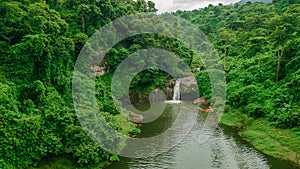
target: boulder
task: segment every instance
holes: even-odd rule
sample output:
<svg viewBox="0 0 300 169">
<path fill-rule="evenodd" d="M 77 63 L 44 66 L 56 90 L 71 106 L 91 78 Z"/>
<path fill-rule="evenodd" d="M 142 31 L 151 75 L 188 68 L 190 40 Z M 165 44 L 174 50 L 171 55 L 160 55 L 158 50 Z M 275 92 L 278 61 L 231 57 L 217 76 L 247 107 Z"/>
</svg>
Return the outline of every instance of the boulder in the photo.
<svg viewBox="0 0 300 169">
<path fill-rule="evenodd" d="M 199 105 L 203 106 L 207 106 L 209 104 L 208 100 L 207 100 L 203 97 L 199 97 L 201 98 L 196 99 L 192 102 L 194 105 L 198 105 L 201 106 Z"/>
<path fill-rule="evenodd" d="M 136 123 L 141 123 L 144 119 L 145 118 L 141 115 L 136 114 L 132 113 L 131 112 L 128 116 L 128 119 L 133 122 Z"/>
<path fill-rule="evenodd" d="M 194 100 L 198 98 L 199 97 L 198 94 L 199 96 L 198 90 L 198 86 L 197 82 L 195 78 L 191 76 L 187 76 L 189 77 L 185 77 L 181 79 L 180 87 L 181 93 L 181 100 L 193 101 Z"/>
<path fill-rule="evenodd" d="M 191 76 L 187 76 L 189 77 L 185 77 L 181 79 L 181 83 L 180 84 L 182 89 L 186 88 L 187 90 L 194 87 L 196 88 L 197 86 L 197 82 L 195 78 Z"/>
<path fill-rule="evenodd" d="M 106 67 L 92 66 L 90 66 L 90 70 L 94 73 L 99 75 L 100 76 L 104 76 L 102 75 L 106 74 L 106 70 L 105 72 L 106 68 Z"/>
<path fill-rule="evenodd" d="M 173 97 L 173 88 L 169 87 L 167 87 L 163 89 L 164 93 L 165 93 L 166 97 L 167 100 L 171 100 Z"/>
<path fill-rule="evenodd" d="M 166 100 L 166 96 L 165 93 L 158 88 L 157 88 L 151 92 L 149 96 L 149 101 L 152 102 L 162 101 Z"/>
</svg>

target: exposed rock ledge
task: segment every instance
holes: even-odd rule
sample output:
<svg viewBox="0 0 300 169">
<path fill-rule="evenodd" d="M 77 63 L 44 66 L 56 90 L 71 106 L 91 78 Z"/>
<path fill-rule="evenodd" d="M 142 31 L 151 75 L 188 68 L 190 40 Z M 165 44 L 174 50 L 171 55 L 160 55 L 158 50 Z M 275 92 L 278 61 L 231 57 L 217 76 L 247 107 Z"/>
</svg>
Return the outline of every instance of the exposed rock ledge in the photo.
<svg viewBox="0 0 300 169">
<path fill-rule="evenodd" d="M 180 84 L 181 96 L 181 100 L 185 100 L 192 101 L 198 98 L 199 97 L 198 94 L 198 86 L 197 82 L 195 78 L 191 76 L 186 77 L 182 78 Z"/>
<path fill-rule="evenodd" d="M 145 118 L 141 115 L 136 114 L 132 113 L 131 112 L 128 116 L 128 119 L 133 122 L 136 123 L 141 123 L 144 119 Z"/>
</svg>

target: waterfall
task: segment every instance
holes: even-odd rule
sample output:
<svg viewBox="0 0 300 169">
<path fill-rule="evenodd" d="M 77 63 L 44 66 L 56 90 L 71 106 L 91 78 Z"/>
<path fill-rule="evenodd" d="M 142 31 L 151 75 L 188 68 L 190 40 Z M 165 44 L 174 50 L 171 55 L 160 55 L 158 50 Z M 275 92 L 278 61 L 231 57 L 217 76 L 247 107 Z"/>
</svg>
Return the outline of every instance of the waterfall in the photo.
<svg viewBox="0 0 300 169">
<path fill-rule="evenodd" d="M 177 101 L 180 100 L 180 85 L 181 79 L 179 79 L 181 78 L 177 79 L 173 90 L 174 90 L 173 99 L 173 101 Z"/>
<path fill-rule="evenodd" d="M 171 104 L 177 104 L 181 103 L 180 92 L 180 84 L 181 80 L 180 78 L 176 80 L 175 85 L 173 89 L 173 98 L 174 99 L 165 101 L 166 103 Z"/>
</svg>

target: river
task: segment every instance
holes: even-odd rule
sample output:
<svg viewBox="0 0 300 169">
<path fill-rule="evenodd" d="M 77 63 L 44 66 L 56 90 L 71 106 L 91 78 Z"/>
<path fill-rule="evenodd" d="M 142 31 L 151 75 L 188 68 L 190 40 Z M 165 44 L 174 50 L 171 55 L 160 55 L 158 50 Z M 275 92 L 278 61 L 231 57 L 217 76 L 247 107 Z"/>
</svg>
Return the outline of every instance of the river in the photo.
<svg viewBox="0 0 300 169">
<path fill-rule="evenodd" d="M 204 113 L 199 113 L 196 123 L 189 133 L 183 140 L 182 142 L 168 151 L 154 157 L 140 158 L 132 158 L 120 157 L 120 162 L 115 162 L 105 168 L 106 169 L 183 169 L 297 169 L 289 162 L 273 158 L 265 155 L 256 150 L 238 136 L 236 131 L 225 126 L 219 126 L 210 137 L 210 139 L 203 144 L 199 144 L 198 137 L 202 127 L 207 115 Z M 159 118 L 152 122 L 144 124 L 139 128 L 143 131 L 138 137 L 150 137 L 161 133 L 170 127 L 176 117 L 176 113 L 179 108 L 178 104 L 167 104 L 164 112 Z M 150 105 L 137 105 L 136 108 L 140 110 L 146 110 Z M 146 120 L 148 115 L 144 115 Z M 174 138 L 168 138 L 171 139 L 175 139 L 176 135 Z"/>
</svg>

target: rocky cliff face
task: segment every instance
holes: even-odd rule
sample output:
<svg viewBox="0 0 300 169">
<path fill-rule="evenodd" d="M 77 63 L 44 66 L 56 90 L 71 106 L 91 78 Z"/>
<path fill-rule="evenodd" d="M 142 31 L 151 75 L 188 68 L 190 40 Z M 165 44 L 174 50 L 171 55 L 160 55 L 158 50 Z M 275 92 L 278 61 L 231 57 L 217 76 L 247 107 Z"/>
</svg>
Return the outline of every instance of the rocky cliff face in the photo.
<svg viewBox="0 0 300 169">
<path fill-rule="evenodd" d="M 154 101 L 152 102 L 159 101 L 168 100 L 172 100 L 173 94 L 173 88 L 175 84 L 175 80 L 174 79 L 167 81 L 166 87 L 162 88 L 157 88 L 151 91 L 150 90 L 140 91 L 131 91 L 129 95 L 130 95 L 130 97 L 131 104 L 136 104 L 140 104 L 149 103 L 149 101 Z M 124 105 L 126 105 L 130 104 L 130 103 L 125 103 L 123 102 Z"/>
<path fill-rule="evenodd" d="M 172 80 L 169 80 L 164 88 L 157 88 L 151 91 L 147 90 L 143 91 L 132 91 L 131 90 L 130 95 L 131 104 L 139 104 L 149 103 L 149 101 L 154 101 L 152 102 L 159 101 L 168 100 L 172 100 L 173 96 L 175 83 L 175 79 L 170 79 Z M 190 101 L 192 101 L 198 98 L 199 98 L 198 93 L 198 89 L 197 82 L 195 78 L 191 76 L 189 76 L 181 79 L 180 87 L 181 93 L 181 100 Z M 130 103 L 122 103 L 125 104 L 130 104 Z"/>
<path fill-rule="evenodd" d="M 197 82 L 195 78 L 191 76 L 183 78 L 182 77 L 180 85 L 181 95 L 181 100 L 190 101 L 192 101 L 198 98 L 199 97 L 198 88 Z"/>
</svg>

